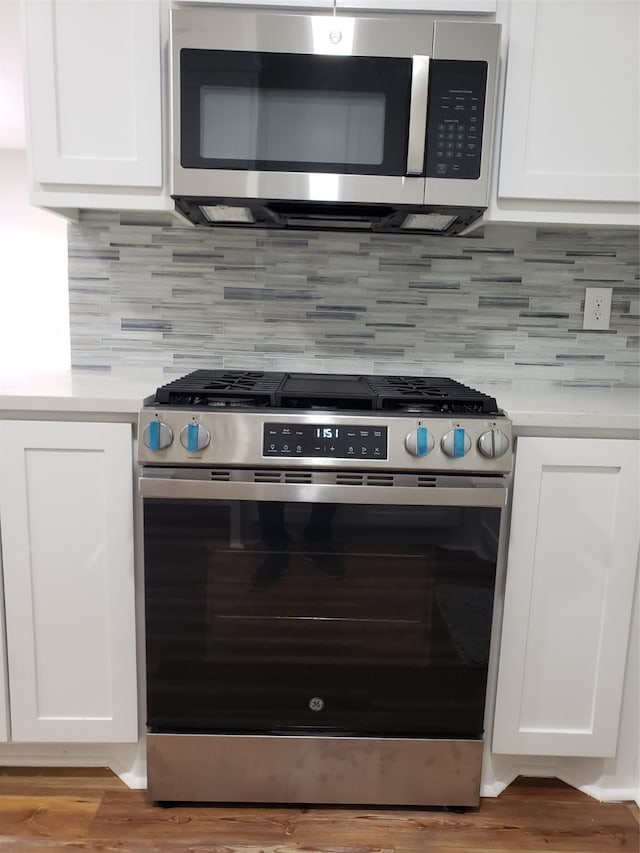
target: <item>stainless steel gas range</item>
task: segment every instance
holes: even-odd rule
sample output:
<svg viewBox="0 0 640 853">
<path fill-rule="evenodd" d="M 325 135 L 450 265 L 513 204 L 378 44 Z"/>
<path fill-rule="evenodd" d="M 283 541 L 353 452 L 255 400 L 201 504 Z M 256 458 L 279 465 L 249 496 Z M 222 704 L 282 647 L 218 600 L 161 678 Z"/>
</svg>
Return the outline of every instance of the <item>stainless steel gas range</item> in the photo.
<svg viewBox="0 0 640 853">
<path fill-rule="evenodd" d="M 151 800 L 474 806 L 479 800 L 487 671 L 498 552 L 511 456 L 511 425 L 492 398 L 451 380 L 426 377 L 364 376 L 200 370 L 158 389 L 139 415 L 141 486 L 144 507 L 148 789 Z"/>
</svg>

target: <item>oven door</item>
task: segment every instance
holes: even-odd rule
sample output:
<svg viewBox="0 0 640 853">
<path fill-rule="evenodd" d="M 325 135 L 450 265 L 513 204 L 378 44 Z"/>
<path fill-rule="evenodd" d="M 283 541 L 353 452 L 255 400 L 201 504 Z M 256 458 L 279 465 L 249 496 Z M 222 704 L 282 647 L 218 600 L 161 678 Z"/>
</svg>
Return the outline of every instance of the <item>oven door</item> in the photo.
<svg viewBox="0 0 640 853">
<path fill-rule="evenodd" d="M 502 479 L 346 472 L 144 469 L 140 482 L 144 513 L 148 728 L 150 732 L 216 733 L 301 732 L 387 736 L 481 737 L 500 524 L 507 493 Z"/>
</svg>

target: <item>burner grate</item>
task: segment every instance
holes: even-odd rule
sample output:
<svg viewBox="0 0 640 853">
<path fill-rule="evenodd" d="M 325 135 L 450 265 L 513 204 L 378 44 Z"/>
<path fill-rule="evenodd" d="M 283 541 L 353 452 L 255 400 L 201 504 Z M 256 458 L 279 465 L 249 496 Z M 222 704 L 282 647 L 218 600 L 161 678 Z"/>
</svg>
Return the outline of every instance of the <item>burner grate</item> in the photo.
<svg viewBox="0 0 640 853">
<path fill-rule="evenodd" d="M 255 371 L 198 370 L 157 389 L 154 402 L 164 405 L 220 407 L 267 407 L 276 405 L 276 393 L 286 374 Z"/>
<path fill-rule="evenodd" d="M 372 410 L 410 414 L 494 415 L 500 413 L 495 399 L 453 380 L 440 377 L 365 376 L 339 374 L 293 374 L 274 372 L 228 370 L 198 370 L 157 389 L 154 402 L 163 405 L 234 409 L 279 408 L 283 409 L 339 411 Z"/>
<path fill-rule="evenodd" d="M 376 376 L 367 378 L 377 396 L 379 409 L 416 414 L 440 413 L 445 414 L 480 414 L 484 415 L 498 414 L 499 410 L 495 398 L 450 379 L 439 377 L 417 377 Z"/>
</svg>

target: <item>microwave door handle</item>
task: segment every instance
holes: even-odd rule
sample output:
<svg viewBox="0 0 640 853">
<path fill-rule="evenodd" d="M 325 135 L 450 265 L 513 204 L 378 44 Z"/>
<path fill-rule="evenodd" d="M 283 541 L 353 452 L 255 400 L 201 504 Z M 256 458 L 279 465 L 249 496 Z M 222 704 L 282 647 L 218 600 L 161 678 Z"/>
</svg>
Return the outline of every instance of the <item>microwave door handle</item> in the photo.
<svg viewBox="0 0 640 853">
<path fill-rule="evenodd" d="M 412 76 L 410 98 L 410 107 L 406 175 L 422 175 L 424 168 L 428 90 L 429 70 L 429 56 L 413 55 Z"/>
</svg>

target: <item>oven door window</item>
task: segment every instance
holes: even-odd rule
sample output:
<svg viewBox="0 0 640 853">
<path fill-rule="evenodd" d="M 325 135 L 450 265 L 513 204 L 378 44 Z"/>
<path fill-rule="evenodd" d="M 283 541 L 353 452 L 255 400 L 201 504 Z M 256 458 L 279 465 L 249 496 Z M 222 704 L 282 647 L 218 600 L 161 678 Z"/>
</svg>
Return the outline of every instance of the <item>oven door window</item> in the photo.
<svg viewBox="0 0 640 853">
<path fill-rule="evenodd" d="M 181 161 L 182 167 L 382 175 L 405 175 L 412 66 L 410 59 L 281 54 L 262 52 L 182 50 L 180 55 L 181 81 Z"/>
<path fill-rule="evenodd" d="M 145 541 L 148 725 L 153 732 L 281 732 L 316 731 L 380 735 L 477 736 L 482 732 L 500 510 L 484 508 L 381 506 L 228 501 L 181 501 L 145 499 Z"/>
</svg>

